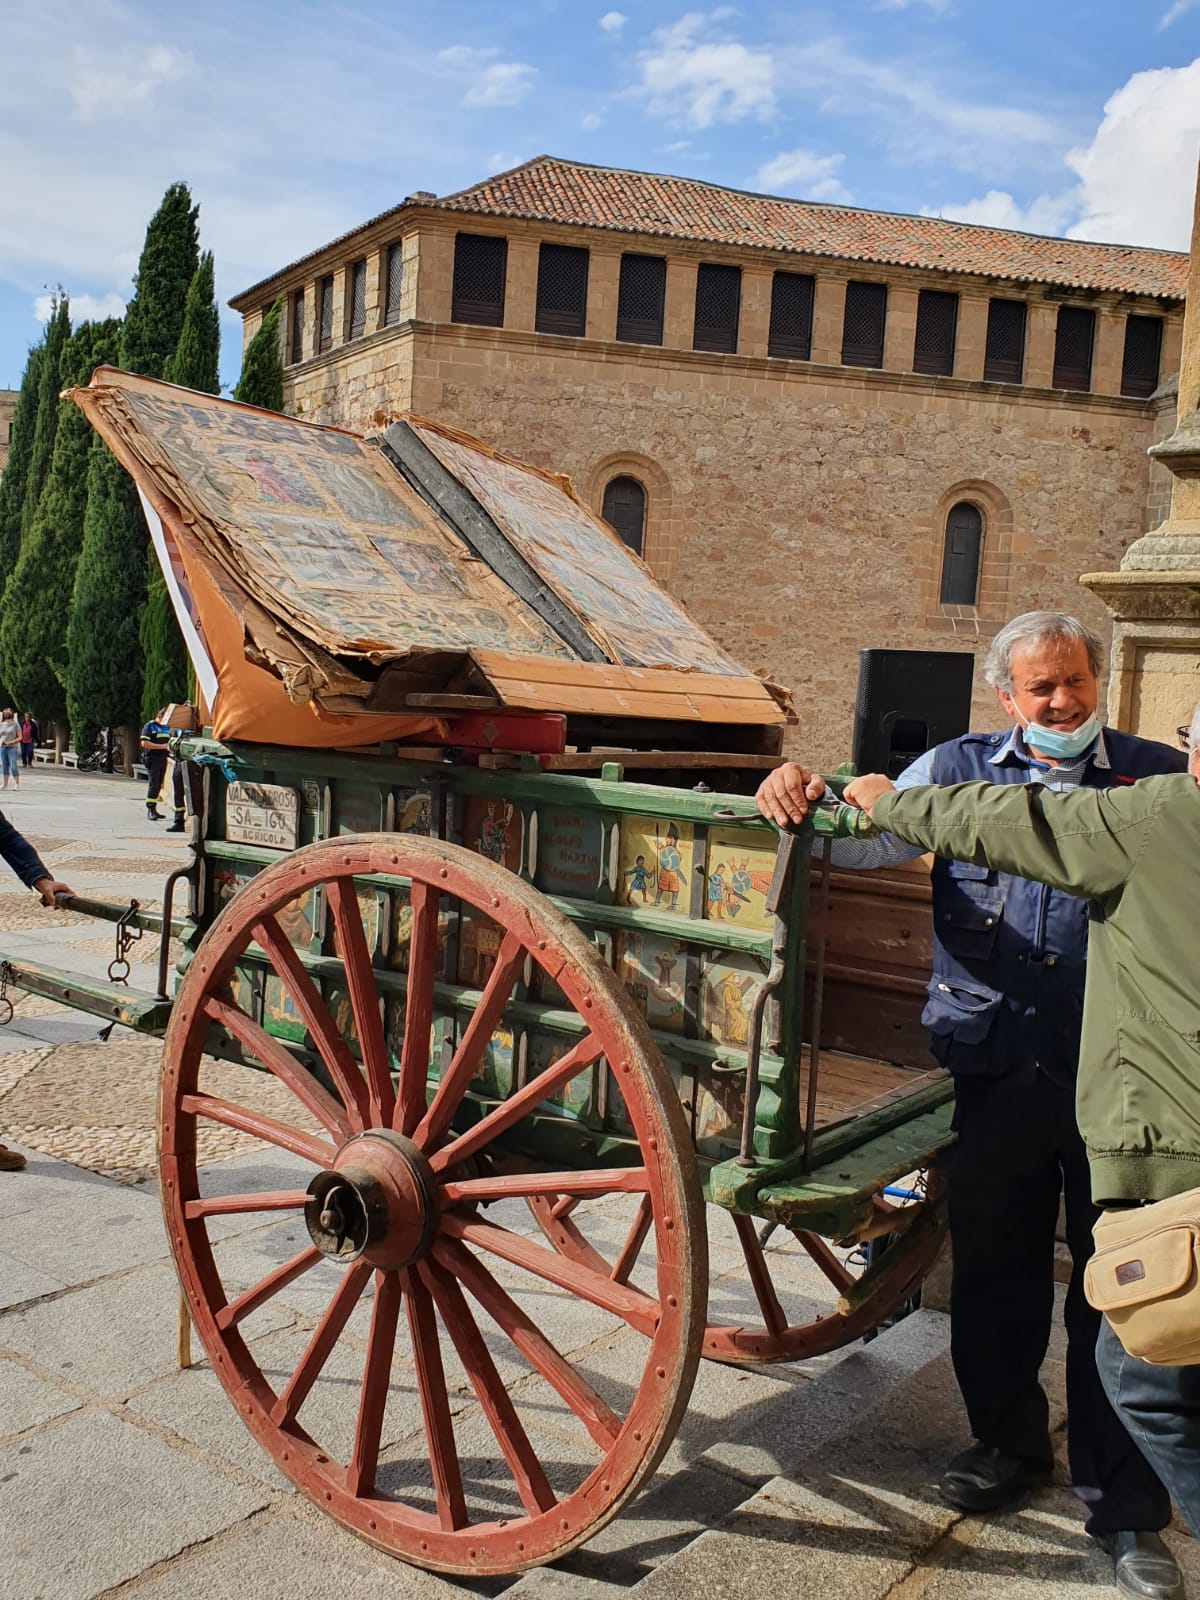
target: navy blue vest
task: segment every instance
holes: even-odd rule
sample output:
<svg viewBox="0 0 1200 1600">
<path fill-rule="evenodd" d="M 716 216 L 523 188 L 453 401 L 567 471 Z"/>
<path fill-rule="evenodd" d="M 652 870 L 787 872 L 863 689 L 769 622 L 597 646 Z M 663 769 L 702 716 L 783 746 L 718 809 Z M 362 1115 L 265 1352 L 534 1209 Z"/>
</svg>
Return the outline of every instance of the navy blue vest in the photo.
<svg viewBox="0 0 1200 1600">
<path fill-rule="evenodd" d="M 1023 1063 L 1035 1065 L 1061 1084 L 1073 1083 L 1078 1061 L 1086 964 L 1088 903 L 1058 890 L 982 867 L 937 859 L 933 869 L 934 967 L 922 1020 L 931 1032 L 931 1049 L 939 1063 L 955 1073 L 999 1076 Z M 976 780 L 998 783 L 1027 783 L 1030 769 L 1018 762 L 990 763 L 1010 734 L 969 734 L 936 747 L 933 778 L 940 786 Z M 1187 756 L 1161 744 L 1107 729 L 1104 733 L 1110 768 L 1085 767 L 1084 785 L 1102 788 L 1131 783 L 1144 776 L 1187 770 Z"/>
</svg>

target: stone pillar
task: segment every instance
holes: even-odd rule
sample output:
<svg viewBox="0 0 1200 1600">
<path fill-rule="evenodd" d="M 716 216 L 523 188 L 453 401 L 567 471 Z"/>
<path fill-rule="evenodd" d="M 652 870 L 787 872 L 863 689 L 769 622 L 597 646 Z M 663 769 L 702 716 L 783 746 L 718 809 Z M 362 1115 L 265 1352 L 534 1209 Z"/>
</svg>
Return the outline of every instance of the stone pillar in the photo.
<svg viewBox="0 0 1200 1600">
<path fill-rule="evenodd" d="M 813 362 L 840 366 L 845 312 L 846 281 L 840 278 L 818 275 L 815 282 L 812 345 L 811 358 Z"/>
<path fill-rule="evenodd" d="M 451 321 L 451 313 L 454 260 L 454 233 L 422 228 L 415 236 L 417 247 L 414 317 L 421 321 L 440 323 Z"/>
<path fill-rule="evenodd" d="M 1058 306 L 1052 302 L 1034 300 L 1029 302 L 1024 363 L 1024 383 L 1029 386 L 1049 388 L 1052 384 Z"/>
<path fill-rule="evenodd" d="M 1091 390 L 1095 394 L 1120 395 L 1124 348 L 1125 316 L 1107 307 L 1098 307 L 1096 311 Z"/>
<path fill-rule="evenodd" d="M 913 372 L 913 367 L 918 299 L 918 289 L 888 284 L 883 361 L 884 370 L 902 373 Z"/>
<path fill-rule="evenodd" d="M 988 317 L 990 300 L 976 295 L 961 295 L 959 303 L 956 336 L 954 376 L 969 380 L 982 381 L 984 374 Z"/>
<path fill-rule="evenodd" d="M 1110 723 L 1120 728 L 1173 743 L 1173 728 L 1187 721 L 1200 691 L 1200 188 L 1198 184 L 1180 367 L 1177 419 L 1173 434 L 1150 448 L 1150 455 L 1172 475 L 1169 517 L 1128 549 L 1118 572 L 1085 575 L 1080 581 L 1103 600 L 1113 617 L 1113 645 L 1108 708 Z"/>
<path fill-rule="evenodd" d="M 589 260 L 586 335 L 589 339 L 611 341 L 615 339 L 621 258 L 618 253 L 592 249 Z"/>
<path fill-rule="evenodd" d="M 667 259 L 663 343 L 666 348 L 689 350 L 693 348 L 695 317 L 695 303 L 698 262 Z"/>
<path fill-rule="evenodd" d="M 537 280 L 539 257 L 539 241 L 535 238 L 510 237 L 508 241 L 505 287 L 504 328 L 531 332 L 535 326 Z"/>
<path fill-rule="evenodd" d="M 745 268 L 742 273 L 741 294 L 737 348 L 739 354 L 758 357 L 766 357 L 769 335 L 773 272 L 768 269 Z"/>
</svg>

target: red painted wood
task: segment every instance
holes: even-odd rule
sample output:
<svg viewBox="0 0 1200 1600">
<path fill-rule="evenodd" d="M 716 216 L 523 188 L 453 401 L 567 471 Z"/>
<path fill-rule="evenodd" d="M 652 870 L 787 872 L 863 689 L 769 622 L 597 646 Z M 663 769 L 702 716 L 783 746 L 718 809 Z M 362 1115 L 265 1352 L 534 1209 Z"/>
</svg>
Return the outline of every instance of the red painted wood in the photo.
<svg viewBox="0 0 1200 1600">
<path fill-rule="evenodd" d="M 209 997 L 205 1009 L 211 1021 L 231 1034 L 246 1053 L 279 1078 L 322 1125 L 332 1137 L 340 1141 L 350 1137 L 351 1128 L 344 1109 L 281 1043 L 270 1036 L 242 1010 L 216 997 Z"/>
<path fill-rule="evenodd" d="M 263 1113 L 209 1095 L 187 1094 L 180 1099 L 180 1110 L 186 1115 L 206 1118 L 251 1134 L 312 1162 L 323 1169 L 331 1164 L 335 1154 L 334 1146 L 314 1136 L 306 1134 Z"/>
<path fill-rule="evenodd" d="M 550 1509 L 558 1502 L 460 1289 L 446 1269 L 432 1262 L 418 1263 L 417 1272 L 431 1294 L 512 1475 L 523 1505 L 533 1515 Z"/>
<path fill-rule="evenodd" d="M 303 1354 L 270 1413 L 271 1421 L 281 1427 L 294 1419 L 332 1352 L 370 1277 L 372 1269 L 369 1264 L 359 1261 L 348 1269 L 312 1334 Z"/>
<path fill-rule="evenodd" d="M 395 1093 L 392 1083 L 378 990 L 376 986 L 353 880 L 347 878 L 331 881 L 326 888 L 326 898 L 334 919 L 367 1083 L 367 1121 L 372 1127 L 391 1127 L 395 1105 Z"/>
<path fill-rule="evenodd" d="M 346 1481 L 349 1492 L 359 1497 L 369 1494 L 374 1488 L 384 1416 L 386 1409 L 400 1303 L 400 1285 L 397 1273 L 377 1272 L 364 1376 L 361 1390 L 354 1440 L 346 1470 Z"/>
<path fill-rule="evenodd" d="M 844 1292 L 855 1283 L 854 1275 L 847 1269 L 828 1244 L 821 1236 L 797 1229 L 793 1235 L 839 1292 Z"/>
<path fill-rule="evenodd" d="M 768 1331 L 777 1336 L 787 1325 L 787 1317 L 778 1299 L 761 1244 L 757 1235 L 755 1218 L 734 1213 L 733 1222 L 744 1254 L 751 1283 Z"/>
<path fill-rule="evenodd" d="M 406 990 L 405 1019 L 399 1074 L 398 1098 L 392 1123 L 399 1132 L 410 1136 L 426 1111 L 430 1037 L 433 1015 L 433 992 L 438 954 L 439 893 L 427 884 L 414 880 L 410 892 L 412 922 Z"/>
<path fill-rule="evenodd" d="M 445 1529 L 459 1529 L 467 1524 L 468 1518 L 452 1421 L 447 1401 L 447 1392 L 434 1307 L 427 1288 L 410 1268 L 404 1275 L 404 1299 L 433 1478 L 439 1525 Z"/>
<path fill-rule="evenodd" d="M 252 936 L 268 955 L 275 971 L 283 980 L 345 1105 L 352 1126 L 357 1132 L 367 1125 L 368 1108 L 366 1086 L 359 1068 L 338 1031 L 320 993 L 273 916 L 262 917 L 253 927 Z"/>
<path fill-rule="evenodd" d="M 463 1201 L 477 1202 L 534 1195 L 568 1194 L 575 1199 L 621 1193 L 645 1193 L 650 1184 L 645 1168 L 606 1168 L 592 1173 L 565 1172 L 496 1174 L 488 1177 L 445 1183 L 442 1191 L 448 1203 Z"/>
<path fill-rule="evenodd" d="M 246 1318 L 289 1284 L 307 1272 L 323 1258 L 315 1246 L 310 1244 L 217 1312 L 216 1317 L 217 1326 L 223 1330 L 229 1329 Z"/>
<path fill-rule="evenodd" d="M 566 718 L 562 714 L 513 711 L 465 712 L 448 719 L 448 744 L 462 749 L 511 751 L 516 753 L 559 754 L 565 750 Z"/>
<path fill-rule="evenodd" d="M 430 1155 L 430 1165 L 436 1173 L 464 1161 L 481 1150 L 555 1092 L 603 1053 L 603 1046 L 595 1035 L 589 1033 L 557 1062 L 550 1066 L 450 1144 Z"/>
<path fill-rule="evenodd" d="M 445 1238 L 435 1247 L 434 1258 L 451 1270 L 535 1370 L 549 1383 L 580 1419 L 596 1444 L 605 1451 L 615 1443 L 622 1425 L 620 1418 L 573 1367 L 472 1253 L 453 1239 Z"/>
<path fill-rule="evenodd" d="M 413 1134 L 414 1141 L 425 1150 L 441 1142 L 470 1082 L 477 1074 L 487 1044 L 495 1031 L 526 958 L 524 943 L 518 935 L 510 932 L 505 935 L 498 953 L 496 965 L 486 984 L 479 1004 L 467 1023 L 462 1039 L 438 1086 L 433 1099 Z"/>
<path fill-rule="evenodd" d="M 265 1192 L 234 1194 L 190 1200 L 185 1203 L 185 1216 L 190 1220 L 212 1215 L 249 1213 L 253 1212 L 298 1209 L 303 1208 L 308 1198 L 307 1191 L 270 1191 Z"/>
<path fill-rule="evenodd" d="M 653 1213 L 650 1199 L 647 1195 L 639 1204 L 637 1213 L 610 1274 L 613 1281 L 622 1284 L 627 1283 L 640 1254 L 653 1222 Z"/>
</svg>

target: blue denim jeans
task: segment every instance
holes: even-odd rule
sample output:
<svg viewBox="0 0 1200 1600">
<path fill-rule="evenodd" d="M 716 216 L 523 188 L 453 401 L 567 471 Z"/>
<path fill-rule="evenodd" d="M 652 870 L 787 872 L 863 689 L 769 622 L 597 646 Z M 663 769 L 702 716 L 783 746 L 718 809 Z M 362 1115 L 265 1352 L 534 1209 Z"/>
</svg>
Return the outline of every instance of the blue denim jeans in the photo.
<svg viewBox="0 0 1200 1600">
<path fill-rule="evenodd" d="M 1108 1322 L 1103 1321 L 1095 1356 L 1103 1385 L 1128 1432 L 1150 1462 L 1171 1496 L 1176 1508 L 1195 1536 L 1200 1537 L 1200 1365 L 1173 1367 L 1154 1365 L 1128 1355 Z"/>
<path fill-rule="evenodd" d="M 0 776 L 6 779 L 11 778 L 16 779 L 19 783 L 19 745 L 0 745 Z"/>
</svg>

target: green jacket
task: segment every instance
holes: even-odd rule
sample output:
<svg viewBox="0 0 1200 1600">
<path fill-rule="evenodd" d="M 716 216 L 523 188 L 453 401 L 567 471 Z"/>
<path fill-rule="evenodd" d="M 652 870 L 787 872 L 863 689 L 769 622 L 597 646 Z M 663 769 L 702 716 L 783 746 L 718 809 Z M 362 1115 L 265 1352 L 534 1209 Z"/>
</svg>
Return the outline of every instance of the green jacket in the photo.
<svg viewBox="0 0 1200 1600">
<path fill-rule="evenodd" d="M 1090 899 L 1091 925 L 1077 1098 L 1078 1122 L 1087 1144 L 1095 1202 L 1163 1199 L 1200 1185 L 1200 785 L 1187 773 L 1145 778 L 1130 787 L 1055 793 L 1036 785 L 962 784 L 946 788 L 924 787 L 883 794 L 872 812 L 877 826 L 936 854 L 1044 882 Z"/>
</svg>

